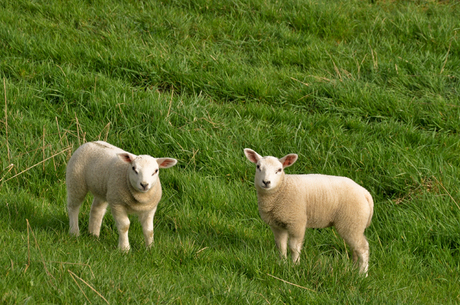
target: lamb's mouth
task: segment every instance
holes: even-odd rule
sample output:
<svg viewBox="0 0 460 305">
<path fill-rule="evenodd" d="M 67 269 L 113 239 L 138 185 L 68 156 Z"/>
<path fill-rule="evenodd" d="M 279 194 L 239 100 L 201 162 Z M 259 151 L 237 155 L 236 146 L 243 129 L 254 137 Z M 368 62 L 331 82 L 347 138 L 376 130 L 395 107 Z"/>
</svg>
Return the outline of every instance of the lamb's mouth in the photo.
<svg viewBox="0 0 460 305">
<path fill-rule="evenodd" d="M 152 188 L 148 187 L 146 189 L 141 186 L 140 186 L 137 188 L 139 192 L 144 193 L 148 192 L 148 191 Z"/>
<path fill-rule="evenodd" d="M 270 190 L 272 188 L 271 185 L 266 186 L 268 185 L 260 185 L 260 188 L 264 190 Z"/>
</svg>

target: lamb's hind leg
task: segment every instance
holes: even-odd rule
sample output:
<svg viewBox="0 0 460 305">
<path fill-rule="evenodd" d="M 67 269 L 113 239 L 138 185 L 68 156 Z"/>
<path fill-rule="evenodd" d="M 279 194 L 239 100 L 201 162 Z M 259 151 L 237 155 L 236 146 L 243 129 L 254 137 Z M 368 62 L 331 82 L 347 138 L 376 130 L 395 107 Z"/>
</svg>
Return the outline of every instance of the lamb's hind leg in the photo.
<svg viewBox="0 0 460 305">
<path fill-rule="evenodd" d="M 104 200 L 95 196 L 92 204 L 89 219 L 89 232 L 99 238 L 101 226 L 104 215 L 105 215 L 108 203 Z"/>
<path fill-rule="evenodd" d="M 86 195 L 86 191 L 82 190 L 81 192 L 74 192 L 68 188 L 67 193 L 67 208 L 69 219 L 70 234 L 73 235 L 78 236 L 79 234 L 79 227 L 78 220 L 79 210 L 82 203 Z"/>
<path fill-rule="evenodd" d="M 363 233 L 352 235 L 345 235 L 339 233 L 344 239 L 348 245 L 352 248 L 353 252 L 353 261 L 358 264 L 359 272 L 367 277 L 368 272 L 369 256 L 369 244 L 366 238 Z"/>
<path fill-rule="evenodd" d="M 364 235 L 362 235 L 362 239 L 358 248 L 354 248 L 353 255 L 353 257 L 355 262 L 355 264 L 358 259 L 359 261 L 359 271 L 367 277 L 368 273 L 369 255 L 369 244 Z"/>
</svg>

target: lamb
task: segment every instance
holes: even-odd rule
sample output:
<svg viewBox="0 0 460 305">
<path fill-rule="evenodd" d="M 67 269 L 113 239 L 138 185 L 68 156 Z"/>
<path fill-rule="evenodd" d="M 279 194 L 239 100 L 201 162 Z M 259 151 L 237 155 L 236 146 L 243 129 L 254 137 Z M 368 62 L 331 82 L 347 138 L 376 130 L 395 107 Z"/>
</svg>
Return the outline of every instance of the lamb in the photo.
<svg viewBox="0 0 460 305">
<path fill-rule="evenodd" d="M 169 168 L 176 164 L 178 160 L 171 158 L 154 158 L 148 155 L 134 155 L 103 141 L 87 142 L 80 146 L 70 158 L 66 171 L 67 197 L 67 205 L 71 235 L 79 236 L 78 217 L 79 209 L 88 191 L 92 193 L 94 197 L 91 208 L 89 220 L 89 232 L 99 238 L 102 220 L 109 205 L 117 227 L 119 235 L 118 248 L 127 252 L 130 248 L 128 233 L 130 222 L 127 214 L 136 214 L 141 222 L 147 248 L 151 247 L 153 240 L 153 220 L 157 207 L 162 195 L 162 190 L 159 175 L 159 168 Z"/>
<path fill-rule="evenodd" d="M 353 250 L 353 259 L 355 263 L 359 260 L 359 272 L 368 276 L 369 245 L 364 234 L 365 229 L 370 225 L 373 212 L 373 200 L 371 194 L 364 188 L 349 178 L 344 177 L 315 174 L 299 175 L 285 174 L 284 168 L 291 166 L 298 158 L 298 154 L 289 154 L 280 159 L 270 156 L 263 157 L 253 150 L 246 148 L 244 152 L 249 161 L 256 164 L 255 185 L 257 191 L 259 215 L 271 228 L 274 235 L 275 242 L 282 258 L 287 259 L 287 248 L 288 238 L 293 262 L 298 263 L 306 228 L 323 228 L 335 225 L 337 231 Z"/>
</svg>

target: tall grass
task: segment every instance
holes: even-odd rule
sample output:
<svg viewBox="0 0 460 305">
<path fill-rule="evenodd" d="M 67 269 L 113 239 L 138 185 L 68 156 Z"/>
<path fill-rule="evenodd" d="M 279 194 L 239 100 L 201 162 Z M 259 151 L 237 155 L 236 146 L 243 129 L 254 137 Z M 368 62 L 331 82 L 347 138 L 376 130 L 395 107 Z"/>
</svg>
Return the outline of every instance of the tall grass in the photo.
<svg viewBox="0 0 460 305">
<path fill-rule="evenodd" d="M 387 303 L 449 304 L 460 302 L 458 275 L 460 271 L 459 119 L 460 7 L 456 1 L 270 1 L 250 0 L 224 1 L 0 1 L 0 164 L 0 245 L 0 297 L 2 303 L 87 303 L 270 304 Z M 245 146 L 278 158 L 294 151 L 301 157 L 288 173 L 318 173 L 348 176 L 367 188 L 375 199 L 375 213 L 371 227 L 366 232 L 371 248 L 369 277 L 361 278 L 351 262 L 351 253 L 334 229 L 308 230 L 299 267 L 279 260 L 270 231 L 258 215 L 253 179 L 254 169 L 241 152 Z M 71 153 L 82 143 L 101 139 L 134 153 L 178 158 L 180 164 L 161 173 L 164 194 L 155 218 L 155 241 L 152 250 L 144 249 L 142 229 L 134 217 L 130 230 L 131 251 L 126 255 L 116 250 L 118 235 L 111 213 L 105 216 L 99 240 L 86 233 L 91 197 L 87 198 L 80 214 L 82 237 L 69 237 L 66 207 L 65 168 Z"/>
</svg>

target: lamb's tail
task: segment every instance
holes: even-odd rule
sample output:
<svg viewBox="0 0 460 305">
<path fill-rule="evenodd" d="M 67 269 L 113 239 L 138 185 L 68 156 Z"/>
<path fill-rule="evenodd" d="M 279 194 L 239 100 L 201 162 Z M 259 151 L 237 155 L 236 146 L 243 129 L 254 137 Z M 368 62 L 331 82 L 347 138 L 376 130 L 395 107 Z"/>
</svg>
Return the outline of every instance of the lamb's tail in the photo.
<svg viewBox="0 0 460 305">
<path fill-rule="evenodd" d="M 373 216 L 374 208 L 374 204 L 373 199 L 371 194 L 366 190 L 365 195 L 365 197 L 369 205 L 370 211 L 369 218 L 367 223 L 366 228 L 370 226 L 372 217 Z"/>
</svg>

